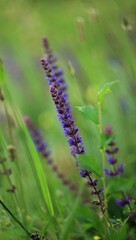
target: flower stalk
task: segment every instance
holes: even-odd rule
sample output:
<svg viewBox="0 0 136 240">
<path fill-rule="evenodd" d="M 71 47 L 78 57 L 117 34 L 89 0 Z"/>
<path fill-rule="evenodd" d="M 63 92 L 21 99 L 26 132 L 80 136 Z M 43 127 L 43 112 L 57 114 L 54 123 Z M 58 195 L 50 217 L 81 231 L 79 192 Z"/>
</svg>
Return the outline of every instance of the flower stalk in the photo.
<svg viewBox="0 0 136 240">
<path fill-rule="evenodd" d="M 84 154 L 86 153 L 82 138 L 79 134 L 79 130 L 75 124 L 72 114 L 71 107 L 69 103 L 68 97 L 66 92 L 66 88 L 63 88 L 63 86 L 66 86 L 64 79 L 63 78 L 63 82 L 61 81 L 60 81 L 59 77 L 56 73 L 56 66 L 54 71 L 54 66 L 51 61 L 50 62 L 49 55 L 47 42 L 46 40 L 44 45 L 47 53 L 47 57 L 41 59 L 41 64 L 46 73 L 46 77 L 50 86 L 50 93 L 53 101 L 55 105 L 57 111 L 57 115 L 62 126 L 64 134 L 68 139 L 68 143 L 70 147 L 70 151 L 75 160 L 76 165 L 78 168 L 81 177 L 86 178 L 88 185 L 93 189 L 91 192 L 92 195 L 96 195 L 98 197 L 98 201 L 93 203 L 96 205 L 100 205 L 101 207 L 102 214 L 104 214 L 105 209 L 104 209 L 102 197 L 101 199 L 100 195 L 100 190 L 96 190 L 96 184 L 92 178 L 91 173 L 84 169 L 80 168 L 79 164 L 77 160 L 77 155 Z M 51 54 L 53 59 L 54 59 L 52 54 Z"/>
<path fill-rule="evenodd" d="M 102 120 L 102 116 L 101 111 L 102 113 L 101 108 L 101 103 L 102 102 L 98 101 L 98 124 L 100 135 L 101 136 L 103 132 Z M 102 180 L 103 184 L 104 194 L 104 200 L 105 210 L 107 210 L 107 205 L 106 190 L 106 178 L 104 172 L 103 173 Z M 104 147 L 101 147 L 100 150 L 101 155 L 102 159 L 102 168 L 104 169 L 106 165 L 106 161 L 105 156 Z"/>
</svg>

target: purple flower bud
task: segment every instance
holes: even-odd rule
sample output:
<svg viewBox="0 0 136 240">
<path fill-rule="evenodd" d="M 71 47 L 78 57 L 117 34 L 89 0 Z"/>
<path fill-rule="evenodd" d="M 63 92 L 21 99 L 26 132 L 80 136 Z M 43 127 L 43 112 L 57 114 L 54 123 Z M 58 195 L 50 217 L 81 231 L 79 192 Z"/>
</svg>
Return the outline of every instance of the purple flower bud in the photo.
<svg viewBox="0 0 136 240">
<path fill-rule="evenodd" d="M 109 164 L 113 165 L 117 163 L 117 159 L 113 157 L 109 154 L 107 154 L 107 160 Z"/>
<path fill-rule="evenodd" d="M 105 168 L 104 171 L 106 175 L 111 176 L 115 176 L 114 172 L 113 172 L 110 170 Z"/>
<path fill-rule="evenodd" d="M 93 180 L 93 185 L 96 186 L 97 186 L 97 184 L 98 180 L 96 179 Z"/>
<path fill-rule="evenodd" d="M 123 168 L 123 164 L 121 163 L 118 168 L 117 168 L 115 172 L 116 172 L 117 175 L 119 175 L 123 173 L 124 169 Z"/>
<path fill-rule="evenodd" d="M 104 171 L 106 175 L 111 176 L 117 176 L 123 173 L 123 164 L 120 164 L 118 168 L 116 169 L 114 170 L 116 171 L 112 171 L 110 170 L 105 168 Z"/>
<path fill-rule="evenodd" d="M 80 174 L 82 178 L 86 178 L 88 174 L 86 170 L 80 168 L 79 171 Z"/>
<path fill-rule="evenodd" d="M 116 154 L 119 150 L 119 148 L 117 147 L 115 148 L 114 148 L 111 150 L 109 150 L 109 149 L 105 151 L 107 154 Z"/>
</svg>

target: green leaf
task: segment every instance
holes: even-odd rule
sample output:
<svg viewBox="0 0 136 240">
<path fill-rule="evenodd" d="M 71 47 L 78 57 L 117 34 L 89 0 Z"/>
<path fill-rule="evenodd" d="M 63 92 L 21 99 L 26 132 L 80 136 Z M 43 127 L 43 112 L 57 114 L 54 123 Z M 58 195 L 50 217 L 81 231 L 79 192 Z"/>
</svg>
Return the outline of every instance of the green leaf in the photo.
<svg viewBox="0 0 136 240">
<path fill-rule="evenodd" d="M 109 195 L 115 193 L 122 192 L 126 192 L 130 190 L 135 183 L 135 179 L 131 178 L 127 178 L 118 177 L 114 178 L 114 180 L 109 182 L 109 183 L 106 190 L 106 194 Z"/>
<path fill-rule="evenodd" d="M 112 85 L 118 82 L 119 81 L 112 81 L 114 82 L 109 82 L 105 83 L 98 93 L 98 101 L 102 102 L 100 101 L 102 101 L 104 96 L 112 91 L 110 89 Z"/>
<path fill-rule="evenodd" d="M 88 155 L 81 155 L 77 157 L 79 166 L 80 167 L 86 170 L 90 171 L 94 173 L 100 177 L 102 176 L 102 171 L 101 167 L 100 162 L 97 162 L 99 161 L 95 159 Z"/>
<path fill-rule="evenodd" d="M 102 221 L 102 220 L 95 211 L 90 208 L 88 212 L 88 207 L 86 206 L 81 206 L 83 207 L 79 209 L 78 213 L 78 217 L 80 221 L 84 223 L 88 223 L 88 227 L 90 223 L 90 229 L 91 227 L 97 230 L 100 235 L 103 235 L 104 233 L 104 221 Z"/>
<path fill-rule="evenodd" d="M 38 187 L 38 189 L 40 185 L 40 189 L 39 189 L 41 193 L 45 204 L 51 216 L 54 216 L 54 210 L 52 201 L 46 178 L 46 177 L 42 163 L 36 150 L 36 149 L 24 122 L 18 108 L 17 107 L 14 103 L 13 99 L 8 88 L 6 84 L 5 84 L 4 88 L 6 96 L 6 100 L 7 99 L 14 114 L 16 121 L 18 124 L 22 133 L 22 136 L 26 145 L 28 150 L 31 157 L 28 159 L 30 163 L 30 166 L 32 166 L 33 171 L 36 181 Z"/>
<path fill-rule="evenodd" d="M 77 107 L 78 109 L 82 114 L 84 118 L 92 121 L 96 124 L 98 124 L 98 114 L 97 109 L 93 106 L 84 106 L 82 107 Z"/>
<path fill-rule="evenodd" d="M 114 239 L 118 240 L 122 240 L 127 239 L 128 233 L 127 226 L 128 225 L 123 223 L 119 230 L 119 231 L 116 232 L 114 229 L 111 229 L 108 236 L 108 240 L 116 240 Z"/>
<path fill-rule="evenodd" d="M 70 239 L 69 236 L 69 235 L 72 231 L 71 230 L 73 227 L 73 223 L 76 218 L 76 217 L 78 210 L 81 200 L 80 195 L 76 200 L 72 205 L 73 205 L 68 216 L 64 222 L 62 232 L 60 238 L 60 240 L 65 240 Z"/>
</svg>

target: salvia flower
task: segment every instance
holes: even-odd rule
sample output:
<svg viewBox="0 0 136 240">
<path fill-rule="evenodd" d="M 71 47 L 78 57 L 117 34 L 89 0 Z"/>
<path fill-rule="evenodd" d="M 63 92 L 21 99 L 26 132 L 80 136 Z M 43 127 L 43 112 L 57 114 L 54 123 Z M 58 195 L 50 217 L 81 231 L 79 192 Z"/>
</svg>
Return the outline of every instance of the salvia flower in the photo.
<svg viewBox="0 0 136 240">
<path fill-rule="evenodd" d="M 113 134 L 112 127 L 108 125 L 107 124 L 104 130 L 104 133 L 110 136 L 112 138 L 108 138 L 110 139 L 108 143 L 108 149 L 105 150 L 106 155 L 107 159 L 107 162 L 112 166 L 112 170 L 105 168 L 104 167 L 104 171 L 106 175 L 114 177 L 115 176 L 121 175 L 123 172 L 123 165 L 122 163 L 117 166 L 117 158 L 114 156 L 118 153 L 119 149 L 120 148 L 116 147 L 116 143 L 117 142 L 113 141 Z"/>
<path fill-rule="evenodd" d="M 57 111 L 57 116 L 62 126 L 64 134 L 68 139 L 68 143 L 70 147 L 71 154 L 74 156 L 76 164 L 79 168 L 79 172 L 82 178 L 86 178 L 88 186 L 93 188 L 95 193 L 98 197 L 97 204 L 101 206 L 101 210 L 104 214 L 105 209 L 104 211 L 103 201 L 100 195 L 100 192 L 96 189 L 97 181 L 92 179 L 91 173 L 84 169 L 80 168 L 77 161 L 76 155 L 82 154 L 86 153 L 82 138 L 79 134 L 79 130 L 75 124 L 72 114 L 71 107 L 69 103 L 69 101 L 65 86 L 66 86 L 65 80 L 60 80 L 60 76 L 62 76 L 62 72 L 58 71 L 58 67 L 54 64 L 54 58 L 52 52 L 49 47 L 49 45 L 47 39 L 44 39 L 43 43 L 46 50 L 46 58 L 42 58 L 41 60 L 41 64 L 46 73 L 46 77 L 48 82 L 50 86 L 50 93 Z"/>
<path fill-rule="evenodd" d="M 49 76 L 51 84 L 50 89 L 50 93 L 54 102 L 58 114 L 57 115 L 60 121 L 63 128 L 64 133 L 68 138 L 68 142 L 70 146 L 70 150 L 73 156 L 76 156 L 76 154 L 85 154 L 85 147 L 84 149 L 82 138 L 79 134 L 78 128 L 76 126 L 74 122 L 71 110 L 70 104 L 69 104 L 67 95 L 61 90 L 57 80 L 56 76 L 52 71 L 46 59 L 42 59 L 41 62 L 42 65 L 47 75 L 49 71 L 50 72 L 50 76 Z"/>
</svg>

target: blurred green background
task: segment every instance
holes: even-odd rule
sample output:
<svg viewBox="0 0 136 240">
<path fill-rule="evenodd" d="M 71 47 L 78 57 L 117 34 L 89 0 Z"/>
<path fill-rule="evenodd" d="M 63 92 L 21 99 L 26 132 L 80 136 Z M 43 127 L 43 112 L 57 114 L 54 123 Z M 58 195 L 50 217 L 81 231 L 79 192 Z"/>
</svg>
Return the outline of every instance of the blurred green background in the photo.
<svg viewBox="0 0 136 240">
<path fill-rule="evenodd" d="M 118 156 L 119 162 L 124 162 L 125 176 L 135 176 L 136 160 L 136 50 L 136 0 L 127 1 L 123 0 L 52 0 L 38 1 L 30 0 L 0 0 L 0 56 L 3 61 L 7 83 L 14 100 L 23 115 L 29 115 L 36 125 L 41 128 L 51 150 L 54 160 L 67 177 L 75 182 L 79 182 L 79 176 L 72 158 L 69 153 L 67 141 L 63 134 L 60 124 L 57 118 L 55 109 L 49 93 L 49 87 L 45 78 L 45 74 L 40 64 L 40 58 L 44 56 L 44 50 L 42 47 L 42 37 L 46 36 L 54 53 L 59 59 L 59 65 L 64 69 L 66 81 L 68 85 L 68 89 L 69 99 L 72 106 L 74 118 L 80 133 L 83 137 L 85 146 L 87 153 L 99 161 L 101 158 L 99 151 L 99 132 L 96 126 L 92 123 L 84 119 L 76 106 L 92 105 L 96 106 L 97 97 L 97 93 L 104 83 L 118 80 L 117 84 L 113 85 L 111 93 L 104 98 L 102 109 L 103 126 L 107 124 L 111 125 L 116 136 L 116 142 L 120 149 Z M 36 205 L 40 198 L 33 190 L 36 189 L 29 164 L 25 162 L 26 152 L 20 136 L 16 141 L 17 152 L 22 164 L 22 174 L 21 179 L 26 178 L 28 188 L 27 190 L 25 181 L 21 180 L 25 190 L 25 194 L 29 215 L 30 208 L 33 208 L 33 221 L 40 225 L 37 212 L 36 214 L 34 203 L 39 211 L 40 203 Z M 65 200 L 65 190 L 61 189 L 55 177 L 49 173 L 47 168 L 46 173 L 50 190 L 54 188 L 62 206 L 71 206 L 71 199 L 69 195 Z M 0 108 L 0 115 L 1 123 L 3 120 L 3 108 L 1 103 Z M 63 211 L 67 217 L 70 208 L 64 207 Z M 5 235 L 1 235 L 3 239 L 9 239 L 5 230 Z M 33 204 L 30 202 L 33 195 L 35 199 Z M 28 201 L 27 194 L 31 196 Z M 30 226 L 32 220 L 30 217 Z M 12 238 L 10 239 L 14 239 L 14 232 Z M 20 200 L 22 197 L 20 193 Z"/>
<path fill-rule="evenodd" d="M 74 165 L 69 152 L 67 143 L 60 126 L 56 114 L 48 89 L 48 85 L 45 79 L 45 75 L 40 64 L 40 59 L 44 54 L 41 41 L 43 36 L 47 36 L 54 53 L 59 57 L 59 64 L 64 69 L 66 79 L 68 86 L 69 98 L 73 108 L 73 112 L 76 123 L 80 130 L 80 133 L 83 137 L 87 152 L 96 158 L 100 156 L 99 151 L 99 146 L 98 131 L 94 125 L 84 120 L 81 115 L 76 106 L 80 106 L 92 104 L 96 105 L 97 93 L 101 86 L 106 82 L 118 80 L 118 83 L 114 85 L 110 94 L 106 96 L 103 105 L 103 125 L 107 124 L 112 125 L 115 133 L 118 146 L 120 147 L 119 160 L 128 164 L 126 175 L 135 168 L 136 144 L 136 135 L 135 131 L 136 127 L 136 68 L 136 4 L 135 0 L 126 1 L 122 0 L 98 0 L 92 1 L 87 0 L 61 1 L 63 0 L 27 1 L 12 1 L 0 0 L 0 55 L 3 60 L 6 73 L 7 81 L 14 99 L 21 111 L 23 115 L 28 114 L 39 127 L 43 130 L 56 162 L 61 164 L 62 168 L 65 168 L 68 175 L 71 168 L 71 164 Z M 70 69 L 71 65 L 75 72 L 74 77 Z"/>
</svg>

